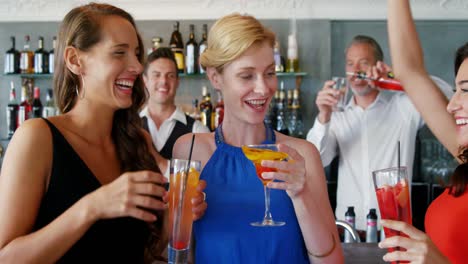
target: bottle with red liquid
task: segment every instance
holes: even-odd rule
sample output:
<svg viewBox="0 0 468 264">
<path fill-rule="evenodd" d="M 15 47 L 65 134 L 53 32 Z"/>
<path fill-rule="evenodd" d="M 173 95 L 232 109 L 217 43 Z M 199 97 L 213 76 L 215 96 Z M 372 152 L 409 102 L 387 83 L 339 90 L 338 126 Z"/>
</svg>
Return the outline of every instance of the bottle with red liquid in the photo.
<svg viewBox="0 0 468 264">
<path fill-rule="evenodd" d="M 21 102 L 19 106 L 18 117 L 17 127 L 18 127 L 22 124 L 28 119 L 29 119 L 31 114 L 32 108 L 31 104 L 28 101 L 28 96 L 26 84 L 22 86 L 21 95 Z"/>
<path fill-rule="evenodd" d="M 34 98 L 32 104 L 32 118 L 37 118 L 42 117 L 43 106 L 41 101 L 40 98 L 40 91 L 39 87 L 34 87 Z"/>
<path fill-rule="evenodd" d="M 16 97 L 16 93 L 15 89 L 14 84 L 15 83 L 11 82 L 10 96 L 6 111 L 7 120 L 8 138 L 12 137 L 17 127 L 18 111 L 19 106 Z"/>
<path fill-rule="evenodd" d="M 382 77 L 378 79 L 374 79 L 370 77 L 367 76 L 365 72 L 361 71 L 357 71 L 359 72 L 347 72 L 346 74 L 351 76 L 355 76 L 357 78 L 367 80 L 374 81 L 375 85 L 381 89 L 397 91 L 404 91 L 404 90 L 399 80 L 394 79 L 394 75 L 391 71 L 387 74 L 387 78 Z"/>
</svg>

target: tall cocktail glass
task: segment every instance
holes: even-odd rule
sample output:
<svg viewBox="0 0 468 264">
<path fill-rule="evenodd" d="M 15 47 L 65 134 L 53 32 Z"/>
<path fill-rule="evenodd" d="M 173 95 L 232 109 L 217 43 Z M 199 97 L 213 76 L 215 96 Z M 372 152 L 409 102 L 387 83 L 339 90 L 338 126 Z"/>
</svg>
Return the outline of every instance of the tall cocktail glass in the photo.
<svg viewBox="0 0 468 264">
<path fill-rule="evenodd" d="M 396 168 L 391 168 L 379 170 L 373 172 L 373 180 L 381 216 L 382 219 L 387 219 L 392 220 L 403 221 L 411 225 L 412 224 L 410 200 L 409 183 L 407 171 L 407 167 L 394 167 Z M 385 228 L 384 227 L 385 237 L 397 236 L 405 236 L 407 235 L 391 229 Z M 388 250 L 391 252 L 396 249 L 392 248 Z M 399 262 L 403 264 L 408 262 Z M 396 250 L 401 250 L 397 248 Z"/>
<path fill-rule="evenodd" d="M 188 160 L 176 159 L 171 159 L 170 172 L 169 205 L 169 228 L 168 263 L 187 263 L 188 261 L 193 220 L 192 219 L 192 208 L 191 199 L 196 195 L 196 187 L 198 184 L 201 165 L 200 161 L 191 161 L 189 166 Z"/>
<path fill-rule="evenodd" d="M 255 222 L 251 223 L 252 226 L 269 227 L 277 226 L 281 226 L 285 224 L 285 222 L 274 221 L 271 214 L 270 209 L 270 190 L 266 185 L 272 180 L 268 179 L 264 179 L 262 176 L 262 172 L 276 172 L 277 170 L 273 168 L 264 167 L 260 164 L 264 160 L 270 160 L 279 161 L 284 160 L 289 156 L 283 152 L 279 152 L 276 145 L 272 144 L 262 144 L 260 145 L 252 145 L 242 146 L 242 150 L 244 154 L 248 159 L 252 161 L 256 169 L 256 173 L 258 177 L 262 182 L 264 187 L 265 207 L 265 212 L 263 220 L 259 222 Z"/>
</svg>

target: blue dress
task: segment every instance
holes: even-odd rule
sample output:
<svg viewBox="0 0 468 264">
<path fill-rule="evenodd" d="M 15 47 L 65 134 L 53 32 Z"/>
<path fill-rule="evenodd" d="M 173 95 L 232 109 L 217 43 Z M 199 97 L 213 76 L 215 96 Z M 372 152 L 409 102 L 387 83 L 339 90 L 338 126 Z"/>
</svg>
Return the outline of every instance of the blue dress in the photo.
<svg viewBox="0 0 468 264">
<path fill-rule="evenodd" d="M 195 259 L 198 264 L 213 263 L 309 263 L 306 248 L 291 200 L 284 190 L 271 190 L 271 212 L 274 220 L 286 222 L 286 225 L 278 227 L 254 227 L 249 223 L 263 220 L 265 207 L 263 185 L 256 175 L 255 167 L 244 155 L 241 148 L 232 146 L 225 143 L 222 134 L 221 125 L 215 132 L 215 139 L 217 148 L 205 166 L 200 177 L 207 182 L 206 193 L 208 208 L 202 218 L 194 223 L 195 251 Z M 273 130 L 267 127 L 266 143 L 275 143 L 275 138 Z"/>
</svg>

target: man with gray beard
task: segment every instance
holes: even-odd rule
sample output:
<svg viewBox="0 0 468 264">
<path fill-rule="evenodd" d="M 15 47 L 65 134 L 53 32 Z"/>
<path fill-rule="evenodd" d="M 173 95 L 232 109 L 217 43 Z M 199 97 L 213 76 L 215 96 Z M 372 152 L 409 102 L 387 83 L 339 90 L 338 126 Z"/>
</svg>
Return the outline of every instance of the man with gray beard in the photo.
<svg viewBox="0 0 468 264">
<path fill-rule="evenodd" d="M 397 150 L 399 141 L 401 146 L 400 155 L 400 166 L 406 166 L 410 182 L 412 178 L 413 165 L 417 132 L 424 124 L 423 119 L 404 92 L 397 92 L 379 89 L 374 82 L 348 75 L 348 86 L 354 94 L 341 112 L 332 110 L 337 103 L 338 90 L 333 89 L 334 81 L 326 81 L 323 88 L 317 95 L 316 102 L 319 112 L 314 124 L 307 136 L 307 140 L 315 144 L 320 152 L 323 165 L 328 166 L 335 157 L 339 156 L 337 192 L 337 205 L 335 213 L 337 219 L 343 220 L 348 206 L 354 206 L 356 217 L 356 230 L 366 230 L 366 216 L 370 209 L 378 207 L 372 179 L 372 171 L 397 166 Z M 391 68 L 383 63 L 383 53 L 381 47 L 373 38 L 361 35 L 354 37 L 346 49 L 346 72 L 352 73 L 365 72 L 367 76 L 376 79 L 387 75 Z M 446 95 L 451 92 L 451 86 L 439 78 L 433 77 L 434 81 L 444 90 Z"/>
</svg>

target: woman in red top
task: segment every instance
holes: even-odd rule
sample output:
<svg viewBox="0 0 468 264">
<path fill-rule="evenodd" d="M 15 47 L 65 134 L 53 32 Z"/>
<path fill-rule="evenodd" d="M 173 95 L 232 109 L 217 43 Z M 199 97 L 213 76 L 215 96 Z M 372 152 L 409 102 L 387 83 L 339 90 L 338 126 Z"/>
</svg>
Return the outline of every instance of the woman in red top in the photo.
<svg viewBox="0 0 468 264">
<path fill-rule="evenodd" d="M 410 237 L 397 236 L 386 239 L 378 245 L 383 248 L 402 247 L 407 251 L 395 251 L 384 256 L 384 261 L 394 261 L 405 260 L 414 263 L 466 263 L 466 252 L 468 252 L 468 229 L 463 227 L 468 218 L 468 151 L 468 96 L 468 42 L 457 51 L 455 60 L 456 92 L 448 104 L 445 98 L 430 78 L 425 69 L 424 64 L 422 50 L 411 14 L 409 0 L 388 0 L 388 28 L 392 59 L 396 75 L 401 81 L 404 87 L 413 88 L 405 90 L 419 111 L 434 134 L 454 156 L 457 156 L 462 164 L 458 166 L 453 175 L 445 192 L 432 202 L 427 212 L 425 222 L 426 234 L 403 222 L 386 220 L 381 222 L 383 226 L 405 233 Z"/>
</svg>

